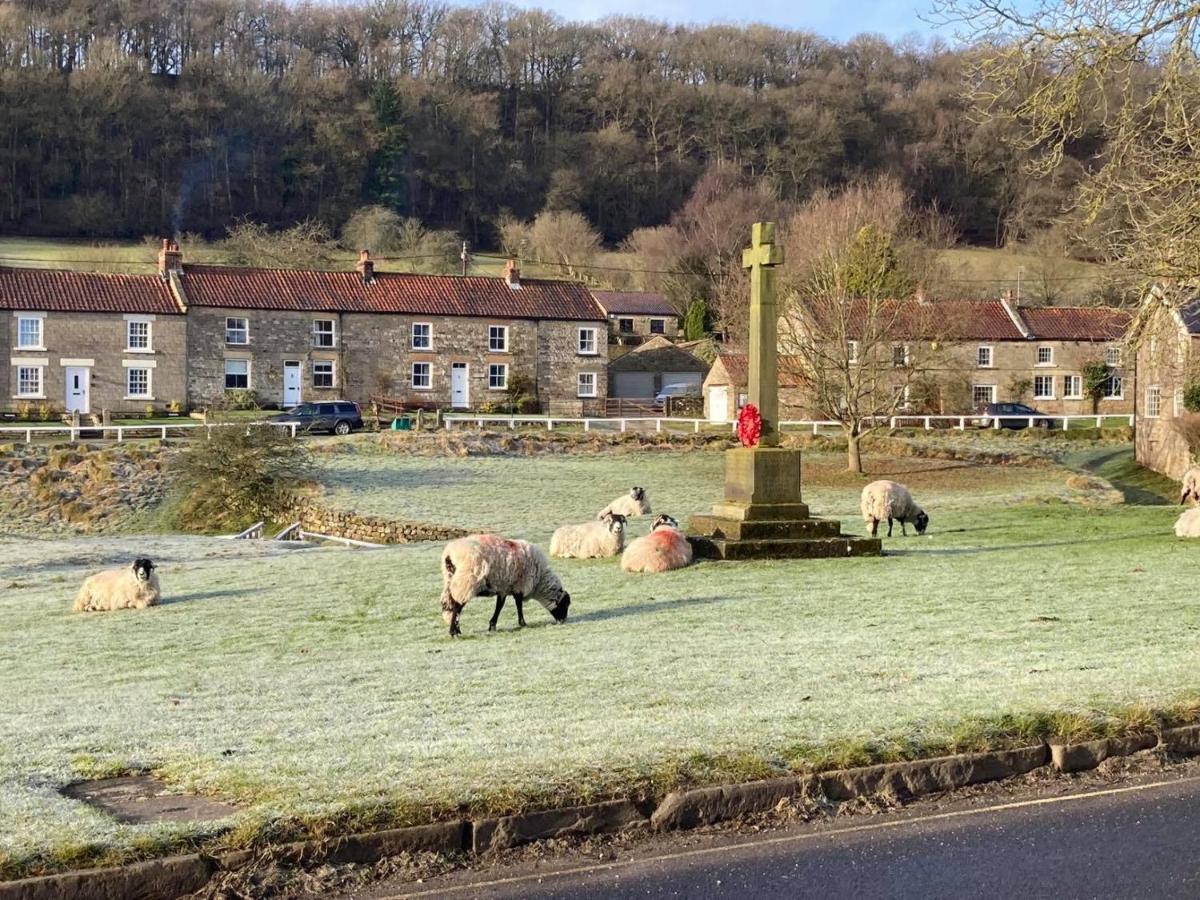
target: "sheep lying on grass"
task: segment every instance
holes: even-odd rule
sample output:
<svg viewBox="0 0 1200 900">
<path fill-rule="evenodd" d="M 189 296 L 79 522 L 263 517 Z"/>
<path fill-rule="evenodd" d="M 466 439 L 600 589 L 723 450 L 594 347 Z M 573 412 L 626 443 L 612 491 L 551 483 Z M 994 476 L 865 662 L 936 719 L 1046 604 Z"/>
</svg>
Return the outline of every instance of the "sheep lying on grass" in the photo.
<svg viewBox="0 0 1200 900">
<path fill-rule="evenodd" d="M 569 558 L 593 558 L 610 557 L 620 554 L 624 547 L 626 516 L 606 512 L 600 520 L 574 525 L 565 525 L 556 530 L 551 538 L 550 549 L 550 557 Z"/>
<path fill-rule="evenodd" d="M 616 514 L 628 518 L 632 518 L 650 514 L 651 508 L 644 489 L 636 486 L 631 488 L 629 492 L 613 500 L 597 515 L 597 519 L 602 519 L 609 514 Z"/>
<path fill-rule="evenodd" d="M 127 608 L 142 609 L 159 604 L 161 597 L 160 583 L 154 571 L 157 567 L 149 558 L 138 558 L 129 566 L 120 569 L 106 570 L 88 577 L 83 584 L 74 602 L 73 611 L 110 611 Z"/>
<path fill-rule="evenodd" d="M 660 515 L 654 522 L 650 533 L 631 542 L 622 555 L 621 566 L 625 572 L 664 572 L 688 566 L 693 560 L 693 551 L 690 543 L 680 529 L 676 520 L 666 515 Z"/>
<path fill-rule="evenodd" d="M 1189 498 L 1196 502 L 1200 503 L 1200 467 L 1192 466 L 1184 473 L 1181 484 L 1181 489 L 1180 504 L 1184 505 Z"/>
<path fill-rule="evenodd" d="M 902 527 L 902 534 L 906 534 L 906 522 L 913 521 L 918 534 L 923 534 L 928 527 L 929 517 L 915 502 L 906 487 L 898 483 L 887 480 L 879 480 L 867 485 L 862 491 L 861 502 L 861 512 L 872 536 L 876 536 L 880 522 L 886 519 L 888 524 L 888 537 L 892 536 L 893 519 L 898 520 Z"/>
<path fill-rule="evenodd" d="M 492 535 L 483 534 L 455 540 L 446 545 L 442 555 L 444 587 L 441 600 L 444 620 L 449 625 L 451 637 L 461 634 L 459 619 L 463 607 L 475 596 L 495 594 L 496 600 L 495 611 L 489 623 L 489 631 L 495 630 L 500 612 L 508 595 L 512 595 L 516 603 L 519 626 L 524 628 L 523 603 L 526 598 L 536 599 L 548 610 L 558 624 L 566 620 L 571 599 L 569 595 L 551 569 L 546 555 L 537 547 L 523 540 L 511 540 Z"/>
<path fill-rule="evenodd" d="M 1176 536 L 1182 538 L 1200 538 L 1200 507 L 1194 507 L 1183 512 L 1176 521 L 1174 528 Z"/>
</svg>

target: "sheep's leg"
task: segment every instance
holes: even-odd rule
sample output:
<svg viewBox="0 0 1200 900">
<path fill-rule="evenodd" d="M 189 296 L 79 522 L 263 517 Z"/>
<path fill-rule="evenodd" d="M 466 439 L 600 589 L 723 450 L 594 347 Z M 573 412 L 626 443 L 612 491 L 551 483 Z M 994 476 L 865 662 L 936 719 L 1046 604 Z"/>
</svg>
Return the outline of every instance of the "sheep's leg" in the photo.
<svg viewBox="0 0 1200 900">
<path fill-rule="evenodd" d="M 878 529 L 879 525 L 879 519 L 872 518 L 870 522 L 870 529 L 869 527 L 870 535 L 873 537 L 877 536 Z"/>
<path fill-rule="evenodd" d="M 523 613 L 523 607 L 524 597 L 519 594 L 514 594 L 513 596 L 517 611 L 518 617 L 518 626 L 522 628 L 527 626 Z"/>
<path fill-rule="evenodd" d="M 902 527 L 902 535 L 906 537 L 906 521 L 904 518 L 900 518 L 899 520 Z"/>
<path fill-rule="evenodd" d="M 496 603 L 493 615 L 489 623 L 489 631 L 495 631 L 501 611 L 505 603 L 506 597 L 504 593 L 497 593 L 496 598 Z"/>
<path fill-rule="evenodd" d="M 888 531 L 887 535 L 889 538 L 892 536 L 893 524 L 893 520 L 890 515 L 888 518 Z"/>
</svg>

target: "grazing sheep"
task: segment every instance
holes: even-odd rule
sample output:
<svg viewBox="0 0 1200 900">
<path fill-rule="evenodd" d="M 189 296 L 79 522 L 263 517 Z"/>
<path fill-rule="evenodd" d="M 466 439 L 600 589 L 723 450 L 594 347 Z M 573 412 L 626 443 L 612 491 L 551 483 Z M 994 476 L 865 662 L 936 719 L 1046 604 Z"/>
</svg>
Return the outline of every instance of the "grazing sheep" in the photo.
<svg viewBox="0 0 1200 900">
<path fill-rule="evenodd" d="M 528 597 L 537 600 L 548 610 L 558 624 L 566 620 L 571 599 L 569 595 L 551 569 L 546 555 L 537 547 L 525 541 L 505 539 L 494 535 L 482 534 L 455 540 L 446 545 L 442 555 L 444 586 L 442 596 L 443 618 L 449 626 L 451 636 L 460 635 L 459 618 L 463 607 L 475 596 L 495 594 L 496 600 L 495 611 L 489 623 L 489 631 L 495 630 L 499 615 L 507 596 L 511 593 L 516 603 L 519 627 L 524 627 L 523 603 Z"/>
<path fill-rule="evenodd" d="M 624 545 L 626 520 L 625 516 L 606 512 L 600 520 L 574 525 L 565 525 L 556 530 L 551 538 L 550 549 L 550 557 L 569 558 L 598 558 L 615 556 L 622 552 Z"/>
<path fill-rule="evenodd" d="M 1200 467 L 1194 466 L 1188 469 L 1184 474 L 1182 479 L 1181 488 L 1180 505 L 1184 505 L 1189 498 L 1196 502 L 1200 503 Z"/>
<path fill-rule="evenodd" d="M 158 567 L 148 558 L 138 558 L 129 566 L 123 568 L 103 571 L 88 577 L 83 584 L 74 602 L 73 611 L 109 611 L 127 608 L 142 609 L 159 604 L 161 597 L 161 590 L 158 578 L 154 571 Z"/>
<path fill-rule="evenodd" d="M 690 543 L 680 529 L 676 520 L 666 515 L 660 515 L 654 522 L 650 533 L 631 542 L 622 555 L 621 566 L 625 572 L 664 572 L 688 566 L 693 560 L 693 551 Z"/>
<path fill-rule="evenodd" d="M 877 534 L 879 523 L 886 518 L 888 525 L 888 537 L 892 536 L 893 519 L 898 520 L 902 527 L 902 534 L 906 534 L 906 522 L 913 521 L 918 534 L 924 534 L 928 526 L 929 517 L 913 500 L 907 488 L 901 484 L 887 480 L 879 480 L 868 485 L 863 489 L 861 499 L 861 512 L 872 536 Z"/>
<path fill-rule="evenodd" d="M 617 514 L 628 518 L 632 518 L 650 514 L 652 511 L 644 488 L 634 486 L 627 494 L 622 495 L 611 502 L 597 515 L 597 520 L 602 519 L 608 514 Z"/>
<path fill-rule="evenodd" d="M 1200 537 L 1200 507 L 1194 507 L 1183 512 L 1176 521 L 1174 528 L 1176 536 L 1182 538 L 1196 538 Z"/>
</svg>

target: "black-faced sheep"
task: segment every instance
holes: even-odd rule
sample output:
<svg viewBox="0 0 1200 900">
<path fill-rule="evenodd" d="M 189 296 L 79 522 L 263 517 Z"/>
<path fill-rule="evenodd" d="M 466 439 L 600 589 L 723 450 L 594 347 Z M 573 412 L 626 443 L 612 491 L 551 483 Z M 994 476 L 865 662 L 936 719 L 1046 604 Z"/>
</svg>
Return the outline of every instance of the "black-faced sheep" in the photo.
<svg viewBox="0 0 1200 900">
<path fill-rule="evenodd" d="M 561 558 L 598 558 L 615 556 L 621 553 L 624 547 L 626 520 L 625 516 L 607 512 L 600 520 L 574 525 L 562 526 L 554 532 L 550 544 L 550 556 Z"/>
<path fill-rule="evenodd" d="M 1192 466 L 1184 473 L 1181 484 L 1180 506 L 1186 504 L 1189 498 L 1196 502 L 1200 503 L 1200 467 Z"/>
<path fill-rule="evenodd" d="M 898 520 L 902 527 L 902 534 L 906 534 L 906 522 L 913 522 L 918 534 L 924 534 L 928 526 L 929 517 L 915 502 L 906 487 L 898 483 L 887 480 L 879 480 L 867 485 L 862 491 L 861 502 L 861 512 L 872 536 L 876 536 L 880 521 L 886 520 L 888 524 L 888 537 L 892 535 L 893 519 Z"/>
<path fill-rule="evenodd" d="M 161 597 L 160 581 L 155 573 L 156 565 L 148 558 L 138 558 L 129 566 L 118 569 L 103 571 L 86 578 L 73 604 L 73 611 L 110 611 L 127 608 L 142 609 L 159 604 Z"/>
<path fill-rule="evenodd" d="M 650 504 L 644 488 L 634 486 L 629 492 L 613 500 L 597 515 L 597 519 L 603 519 L 606 514 L 617 514 L 628 518 L 632 518 L 650 514 L 651 510 Z"/>
<path fill-rule="evenodd" d="M 571 598 L 551 569 L 546 555 L 537 547 L 523 540 L 511 540 L 492 535 L 482 534 L 455 540 L 446 545 L 442 555 L 442 568 L 444 584 L 441 603 L 445 622 L 449 625 L 451 637 L 461 634 L 459 619 L 463 607 L 475 596 L 496 595 L 495 611 L 489 623 L 489 631 L 495 630 L 499 615 L 508 595 L 512 595 L 516 603 L 519 627 L 524 627 L 523 603 L 525 599 L 534 599 L 541 603 L 560 625 L 567 617 Z"/>
<path fill-rule="evenodd" d="M 660 515 L 654 522 L 650 533 L 631 542 L 622 555 L 621 568 L 627 572 L 664 572 L 689 566 L 693 560 L 693 551 L 690 543 L 680 529 L 676 520 L 666 515 Z"/>
</svg>

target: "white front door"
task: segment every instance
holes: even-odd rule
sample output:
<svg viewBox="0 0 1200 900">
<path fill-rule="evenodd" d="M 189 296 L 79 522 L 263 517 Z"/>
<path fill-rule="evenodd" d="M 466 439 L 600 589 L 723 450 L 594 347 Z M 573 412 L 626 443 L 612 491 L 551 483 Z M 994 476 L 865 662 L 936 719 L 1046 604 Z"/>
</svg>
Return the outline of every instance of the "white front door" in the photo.
<svg viewBox="0 0 1200 900">
<path fill-rule="evenodd" d="M 451 367 L 451 387 L 452 391 L 451 404 L 453 408 L 462 409 L 469 408 L 469 368 L 467 363 L 453 363 Z"/>
<path fill-rule="evenodd" d="M 90 412 L 90 369 L 86 367 L 65 367 L 65 408 L 68 413 L 77 411 L 85 414 Z"/>
<path fill-rule="evenodd" d="M 302 367 L 300 361 L 284 361 L 284 382 L 283 405 L 285 409 L 299 405 L 301 401 L 301 375 Z"/>
<path fill-rule="evenodd" d="M 708 418 L 710 423 L 725 423 L 729 421 L 728 408 L 728 386 L 713 386 L 708 389 Z"/>
</svg>

